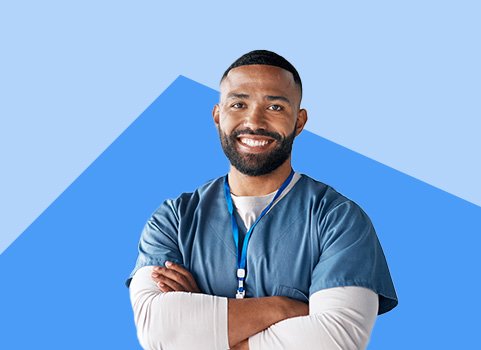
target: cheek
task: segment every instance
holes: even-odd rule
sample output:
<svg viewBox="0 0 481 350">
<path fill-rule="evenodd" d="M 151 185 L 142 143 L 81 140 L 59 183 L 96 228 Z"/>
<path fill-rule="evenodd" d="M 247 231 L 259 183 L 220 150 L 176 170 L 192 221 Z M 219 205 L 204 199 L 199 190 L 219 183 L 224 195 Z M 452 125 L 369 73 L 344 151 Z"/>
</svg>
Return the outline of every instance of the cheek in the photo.
<svg viewBox="0 0 481 350">
<path fill-rule="evenodd" d="M 294 124 L 286 118 L 282 119 L 280 119 L 273 121 L 270 125 L 272 130 L 276 131 L 284 136 L 290 135 L 293 132 L 294 128 Z"/>
<path fill-rule="evenodd" d="M 226 114 L 221 114 L 219 120 L 219 126 L 222 131 L 228 134 L 235 128 L 238 123 L 238 120 L 234 116 Z"/>
</svg>

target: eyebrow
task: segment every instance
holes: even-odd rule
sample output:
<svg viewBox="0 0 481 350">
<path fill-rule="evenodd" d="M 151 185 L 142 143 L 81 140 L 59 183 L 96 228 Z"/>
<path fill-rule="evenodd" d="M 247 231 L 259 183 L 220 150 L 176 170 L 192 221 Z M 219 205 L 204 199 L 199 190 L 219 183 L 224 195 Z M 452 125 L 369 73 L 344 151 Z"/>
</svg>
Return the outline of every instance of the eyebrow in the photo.
<svg viewBox="0 0 481 350">
<path fill-rule="evenodd" d="M 264 97 L 269 101 L 279 101 L 277 100 L 283 101 L 289 104 L 291 104 L 290 100 L 287 97 L 279 95 L 268 95 Z M 243 93 L 230 93 L 227 95 L 227 99 L 236 99 L 234 98 L 243 99 L 249 99 L 250 97 L 250 95 Z"/>
<path fill-rule="evenodd" d="M 290 100 L 287 97 L 283 96 L 277 96 L 269 95 L 265 98 L 269 101 L 273 101 L 280 100 L 285 102 L 289 104 L 291 104 Z"/>
<path fill-rule="evenodd" d="M 227 95 L 227 99 L 236 99 L 234 98 L 243 99 L 248 99 L 250 96 L 248 94 L 240 93 L 230 93 Z"/>
</svg>

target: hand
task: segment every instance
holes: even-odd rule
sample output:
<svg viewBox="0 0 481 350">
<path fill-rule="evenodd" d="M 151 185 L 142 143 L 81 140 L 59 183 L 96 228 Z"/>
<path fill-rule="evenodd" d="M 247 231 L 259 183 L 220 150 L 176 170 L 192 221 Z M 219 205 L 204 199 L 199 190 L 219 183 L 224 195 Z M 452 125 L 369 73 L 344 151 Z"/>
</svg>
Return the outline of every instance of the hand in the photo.
<svg viewBox="0 0 481 350">
<path fill-rule="evenodd" d="M 166 262 L 166 267 L 155 266 L 151 275 L 152 278 L 162 292 L 180 291 L 196 293 L 201 293 L 200 289 L 199 289 L 195 280 L 192 275 L 188 270 L 177 264 L 170 262 Z"/>
</svg>

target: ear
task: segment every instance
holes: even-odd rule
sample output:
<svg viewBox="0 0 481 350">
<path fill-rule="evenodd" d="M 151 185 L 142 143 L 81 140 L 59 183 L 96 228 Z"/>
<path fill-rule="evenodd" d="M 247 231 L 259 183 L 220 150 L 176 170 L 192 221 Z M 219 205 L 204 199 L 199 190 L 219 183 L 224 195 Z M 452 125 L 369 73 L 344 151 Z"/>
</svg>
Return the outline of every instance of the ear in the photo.
<svg viewBox="0 0 481 350">
<path fill-rule="evenodd" d="M 307 111 L 304 109 L 300 109 L 298 113 L 297 119 L 296 130 L 296 137 L 301 133 L 306 123 L 308 118 L 307 115 Z"/>
<path fill-rule="evenodd" d="M 213 119 L 216 126 L 217 128 L 219 125 L 220 109 L 218 104 L 217 104 L 215 105 L 214 106 L 212 112 Z"/>
</svg>

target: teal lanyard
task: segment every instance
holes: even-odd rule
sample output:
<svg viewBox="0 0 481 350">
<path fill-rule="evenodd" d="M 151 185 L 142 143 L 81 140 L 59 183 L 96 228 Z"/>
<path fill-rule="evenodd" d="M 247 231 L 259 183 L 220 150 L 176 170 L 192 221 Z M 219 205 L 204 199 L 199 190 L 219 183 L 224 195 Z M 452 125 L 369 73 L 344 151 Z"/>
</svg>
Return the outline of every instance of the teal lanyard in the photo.
<svg viewBox="0 0 481 350">
<path fill-rule="evenodd" d="M 231 220 L 234 240 L 236 248 L 237 264 L 237 272 L 238 286 L 236 296 L 237 299 L 242 299 L 245 295 L 244 282 L 246 275 L 246 257 L 248 244 L 254 228 L 261 219 L 270 209 L 274 203 L 291 181 L 295 172 L 291 168 L 291 173 L 278 190 L 270 203 L 261 213 L 254 223 L 247 232 L 243 242 L 241 254 L 239 257 L 239 234 L 238 225 L 234 213 L 234 208 L 230 191 L 230 187 L 228 183 L 228 175 L 225 176 L 224 181 L 225 196 L 226 198 L 229 214 L 231 215 Z"/>
</svg>

